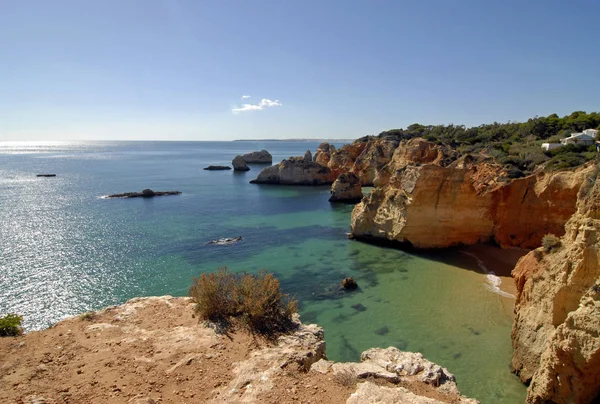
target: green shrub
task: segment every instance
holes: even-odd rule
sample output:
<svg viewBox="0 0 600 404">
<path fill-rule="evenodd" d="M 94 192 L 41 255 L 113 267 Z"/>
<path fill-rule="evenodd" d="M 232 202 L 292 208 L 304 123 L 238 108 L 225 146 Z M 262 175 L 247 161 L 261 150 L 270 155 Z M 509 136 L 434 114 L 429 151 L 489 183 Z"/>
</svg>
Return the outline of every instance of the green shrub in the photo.
<svg viewBox="0 0 600 404">
<path fill-rule="evenodd" d="M 9 336 L 17 336 L 23 334 L 23 329 L 21 325 L 23 317 L 16 314 L 8 314 L 5 316 L 0 318 L 0 337 Z"/>
<path fill-rule="evenodd" d="M 224 267 L 215 272 L 202 274 L 199 278 L 195 278 L 188 294 L 196 301 L 196 312 L 201 319 L 210 321 L 227 330 L 231 324 L 231 320 L 236 320 L 252 332 L 266 336 L 275 336 L 293 328 L 292 315 L 297 312 L 297 301 L 284 294 L 281 290 L 279 281 L 271 274 L 261 271 L 258 275 L 248 274 L 231 273 Z"/>
<path fill-rule="evenodd" d="M 542 241 L 542 248 L 543 246 L 545 252 L 548 253 L 555 249 L 557 249 L 561 246 L 561 242 L 559 238 L 553 234 L 547 234 L 543 236 Z"/>
</svg>

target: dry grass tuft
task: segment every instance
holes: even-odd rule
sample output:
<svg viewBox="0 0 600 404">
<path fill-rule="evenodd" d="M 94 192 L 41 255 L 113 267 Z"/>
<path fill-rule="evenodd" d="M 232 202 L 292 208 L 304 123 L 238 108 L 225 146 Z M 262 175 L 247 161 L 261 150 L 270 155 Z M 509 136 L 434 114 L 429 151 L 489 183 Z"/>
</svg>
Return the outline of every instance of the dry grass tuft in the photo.
<svg viewBox="0 0 600 404">
<path fill-rule="evenodd" d="M 545 252 L 548 253 L 552 252 L 554 250 L 558 249 L 561 245 L 561 243 L 560 238 L 553 234 L 547 234 L 543 236 L 542 241 L 542 246 Z"/>
</svg>

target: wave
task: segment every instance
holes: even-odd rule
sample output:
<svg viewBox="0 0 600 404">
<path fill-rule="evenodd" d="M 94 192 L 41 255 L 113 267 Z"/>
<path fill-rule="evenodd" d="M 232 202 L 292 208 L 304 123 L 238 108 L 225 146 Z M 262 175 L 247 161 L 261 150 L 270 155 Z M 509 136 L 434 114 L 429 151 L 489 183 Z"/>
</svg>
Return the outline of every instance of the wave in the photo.
<svg viewBox="0 0 600 404">
<path fill-rule="evenodd" d="M 505 297 L 512 298 L 516 298 L 514 295 L 504 291 L 499 288 L 502 283 L 502 279 L 496 275 L 494 271 L 489 270 L 485 265 L 483 261 L 473 253 L 467 252 L 461 252 L 461 253 L 474 259 L 481 271 L 485 273 L 487 282 L 486 287 L 493 292 Z"/>
</svg>

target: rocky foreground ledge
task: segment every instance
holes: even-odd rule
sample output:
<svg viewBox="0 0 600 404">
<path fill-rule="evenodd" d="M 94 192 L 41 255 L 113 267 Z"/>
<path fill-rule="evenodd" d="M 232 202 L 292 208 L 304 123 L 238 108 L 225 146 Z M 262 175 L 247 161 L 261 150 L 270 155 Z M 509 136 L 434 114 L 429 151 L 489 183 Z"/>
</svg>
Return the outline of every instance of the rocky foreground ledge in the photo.
<svg viewBox="0 0 600 404">
<path fill-rule="evenodd" d="M 304 325 L 297 321 L 298 327 L 292 334 L 283 336 L 273 343 L 267 343 L 241 331 L 224 336 L 197 321 L 191 299 L 165 296 L 133 299 L 126 303 L 65 320 L 44 331 L 32 332 L 20 337 L 0 339 L 0 389 L 6 402 L 33 403 L 159 403 L 209 402 L 220 403 L 288 403 L 294 402 L 361 403 L 478 403 L 459 395 L 453 376 L 445 369 L 426 360 L 419 354 L 402 352 L 394 348 L 382 349 L 376 348 L 363 352 L 360 363 L 334 363 L 326 360 L 323 330 L 315 325 Z"/>
</svg>

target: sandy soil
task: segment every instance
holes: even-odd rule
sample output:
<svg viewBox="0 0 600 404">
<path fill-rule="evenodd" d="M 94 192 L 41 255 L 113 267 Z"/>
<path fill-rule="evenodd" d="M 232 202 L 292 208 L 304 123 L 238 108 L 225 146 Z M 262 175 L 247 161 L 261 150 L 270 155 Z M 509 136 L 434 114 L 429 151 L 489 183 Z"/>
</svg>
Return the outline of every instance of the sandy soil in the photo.
<svg viewBox="0 0 600 404">
<path fill-rule="evenodd" d="M 224 400 L 219 398 L 231 379 L 235 363 L 248 358 L 251 352 L 269 343 L 254 338 L 243 330 L 226 336 L 216 334 L 212 329 L 199 324 L 193 313 L 193 306 L 185 299 L 175 299 L 169 304 L 154 304 L 139 308 L 132 313 L 117 313 L 111 309 L 62 321 L 53 328 L 12 338 L 0 338 L 0 403 L 150 403 L 154 402 L 175 403 L 234 402 L 231 398 Z M 304 372 L 290 367 L 279 374 L 272 389 L 259 397 L 257 402 L 272 403 L 344 403 L 355 388 L 336 382 L 331 376 Z"/>
</svg>

